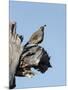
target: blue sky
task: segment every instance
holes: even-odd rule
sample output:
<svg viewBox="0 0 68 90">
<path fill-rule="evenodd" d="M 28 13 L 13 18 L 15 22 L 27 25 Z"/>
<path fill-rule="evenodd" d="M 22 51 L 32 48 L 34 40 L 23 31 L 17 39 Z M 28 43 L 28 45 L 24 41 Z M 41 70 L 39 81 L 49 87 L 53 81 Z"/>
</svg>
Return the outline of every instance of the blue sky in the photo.
<svg viewBox="0 0 68 90">
<path fill-rule="evenodd" d="M 66 45 L 65 47 L 65 45 L 66 25 L 65 21 L 66 17 L 66 10 L 65 12 L 66 7 L 65 4 L 58 4 L 42 3 L 25 2 L 14 1 L 11 1 L 10 4 L 10 20 L 12 21 L 16 21 L 17 25 L 17 33 L 22 34 L 24 36 L 24 40 L 23 43 L 26 43 L 29 39 L 29 38 L 32 34 L 33 32 L 37 31 L 40 26 L 45 24 L 48 26 L 45 29 L 44 39 L 41 45 L 41 46 L 45 48 L 45 51 L 46 49 L 48 53 L 51 57 L 50 61 L 52 66 L 52 68 L 49 68 L 47 72 L 44 74 L 38 74 L 32 78 L 22 77 L 16 77 L 16 88 L 26 88 L 35 87 L 39 87 L 54 86 L 65 85 L 65 78 L 66 80 L 65 75 L 65 71 L 66 63 L 65 65 L 66 60 L 65 57 L 66 59 L 65 50 Z"/>
</svg>

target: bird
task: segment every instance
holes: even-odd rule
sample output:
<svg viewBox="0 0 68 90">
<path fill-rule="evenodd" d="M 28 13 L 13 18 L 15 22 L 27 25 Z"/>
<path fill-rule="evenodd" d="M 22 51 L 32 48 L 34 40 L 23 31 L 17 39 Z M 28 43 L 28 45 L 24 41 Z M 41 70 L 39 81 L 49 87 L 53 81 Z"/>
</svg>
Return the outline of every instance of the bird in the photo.
<svg viewBox="0 0 68 90">
<path fill-rule="evenodd" d="M 29 40 L 24 46 L 25 47 L 29 45 L 33 45 L 38 44 L 42 42 L 44 38 L 44 27 L 46 27 L 46 25 L 44 25 L 40 27 L 37 31 L 33 33 Z"/>
</svg>

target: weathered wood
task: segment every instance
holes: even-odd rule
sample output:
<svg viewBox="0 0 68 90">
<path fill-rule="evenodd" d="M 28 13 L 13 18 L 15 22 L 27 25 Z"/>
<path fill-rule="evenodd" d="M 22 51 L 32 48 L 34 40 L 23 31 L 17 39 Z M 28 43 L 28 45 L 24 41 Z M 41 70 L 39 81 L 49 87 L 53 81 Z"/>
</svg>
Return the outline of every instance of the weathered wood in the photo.
<svg viewBox="0 0 68 90">
<path fill-rule="evenodd" d="M 10 28 L 9 33 L 9 88 L 11 88 L 15 87 L 15 76 L 16 68 L 19 62 L 19 60 L 20 54 L 21 54 L 23 49 L 21 45 L 21 39 L 20 39 L 18 34 L 16 32 L 16 23 L 14 22 L 12 23 L 10 23 L 9 30 Z"/>
<path fill-rule="evenodd" d="M 21 45 L 22 40 L 23 42 L 23 37 L 17 34 L 16 31 L 16 23 L 14 22 L 12 23 L 10 23 L 9 38 L 9 88 L 14 88 L 16 86 L 15 83 L 15 76 L 23 76 L 21 77 L 26 76 L 31 77 L 35 75 L 35 73 L 30 69 L 32 68 L 36 69 L 36 70 L 41 72 L 42 73 L 46 72 L 49 67 L 51 67 L 50 62 L 50 58 L 47 52 L 40 46 L 39 47 L 39 42 L 40 44 L 43 40 L 44 36 L 44 26 L 47 26 L 45 25 L 39 28 L 39 30 L 32 34 L 31 38 L 29 40 L 25 45 Z"/>
</svg>

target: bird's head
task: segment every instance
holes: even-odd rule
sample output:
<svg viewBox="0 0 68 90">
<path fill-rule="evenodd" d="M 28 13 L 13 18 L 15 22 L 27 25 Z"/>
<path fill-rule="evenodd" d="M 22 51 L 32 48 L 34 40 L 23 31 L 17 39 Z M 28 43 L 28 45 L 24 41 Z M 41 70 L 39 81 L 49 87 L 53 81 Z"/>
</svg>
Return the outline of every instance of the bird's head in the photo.
<svg viewBox="0 0 68 90">
<path fill-rule="evenodd" d="M 40 30 L 42 30 L 43 31 L 46 26 L 46 24 L 42 26 L 41 25 Z"/>
</svg>

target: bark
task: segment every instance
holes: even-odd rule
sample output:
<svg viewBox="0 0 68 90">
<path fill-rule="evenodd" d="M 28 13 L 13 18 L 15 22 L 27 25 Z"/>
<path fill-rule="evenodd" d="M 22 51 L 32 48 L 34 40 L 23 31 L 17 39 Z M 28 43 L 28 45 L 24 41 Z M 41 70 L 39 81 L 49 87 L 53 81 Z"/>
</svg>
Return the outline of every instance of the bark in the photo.
<svg viewBox="0 0 68 90">
<path fill-rule="evenodd" d="M 19 60 L 20 54 L 21 54 L 23 49 L 21 45 L 21 39 L 20 39 L 18 34 L 16 32 L 16 23 L 14 22 L 12 23 L 10 23 L 9 30 L 10 28 L 9 33 L 9 87 L 11 88 L 15 87 L 15 76 L 16 68 L 19 62 Z"/>
</svg>

